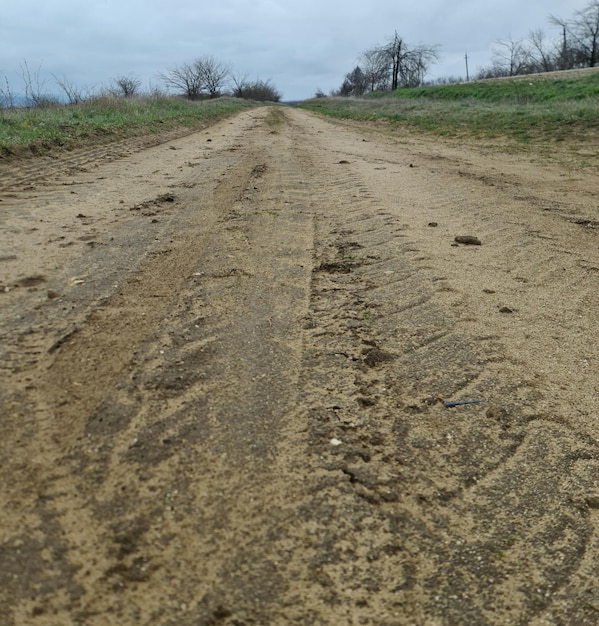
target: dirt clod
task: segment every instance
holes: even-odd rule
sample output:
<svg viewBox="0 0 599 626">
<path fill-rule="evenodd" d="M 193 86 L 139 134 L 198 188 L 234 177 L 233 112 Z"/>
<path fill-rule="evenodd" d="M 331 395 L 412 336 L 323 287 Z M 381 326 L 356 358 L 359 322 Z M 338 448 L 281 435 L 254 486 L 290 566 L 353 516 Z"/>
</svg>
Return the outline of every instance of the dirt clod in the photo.
<svg viewBox="0 0 599 626">
<path fill-rule="evenodd" d="M 483 244 L 480 239 L 474 236 L 465 235 L 463 236 L 456 236 L 454 241 L 459 244 L 479 246 Z"/>
</svg>

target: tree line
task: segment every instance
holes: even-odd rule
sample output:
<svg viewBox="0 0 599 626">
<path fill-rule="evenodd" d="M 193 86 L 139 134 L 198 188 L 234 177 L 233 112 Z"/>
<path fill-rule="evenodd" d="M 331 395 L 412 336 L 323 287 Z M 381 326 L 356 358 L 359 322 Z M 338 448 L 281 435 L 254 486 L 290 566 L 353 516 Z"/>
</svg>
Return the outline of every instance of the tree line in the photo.
<svg viewBox="0 0 599 626">
<path fill-rule="evenodd" d="M 193 100 L 211 99 L 226 95 L 250 100 L 279 102 L 283 96 L 270 80 L 252 79 L 234 73 L 230 66 L 210 55 L 196 58 L 194 61 L 181 64 L 159 74 L 158 79 L 164 90 L 159 86 L 153 87 L 150 94 L 156 96 L 174 94 Z M 52 76 L 56 89 L 63 93 L 61 98 L 48 90 L 48 81 L 41 74 L 41 66 L 33 71 L 25 60 L 21 66 L 21 76 L 23 83 L 23 95 L 18 100 L 6 77 L 0 84 L 0 107 L 10 108 L 20 104 L 36 107 L 55 105 L 65 102 L 69 104 L 78 104 L 95 97 L 102 96 L 129 98 L 143 95 L 141 81 L 133 75 L 122 75 L 112 79 L 108 85 L 98 89 L 78 86 L 66 77 Z"/>
<path fill-rule="evenodd" d="M 590 67 L 599 65 L 599 0 L 592 0 L 588 5 L 568 19 L 549 15 L 549 24 L 559 29 L 559 36 L 552 39 L 541 29 L 532 30 L 527 37 L 519 40 L 507 39 L 499 40 L 493 48 L 490 66 L 478 68 L 476 79 L 482 79 Z M 400 87 L 416 87 L 424 84 L 426 75 L 430 68 L 439 58 L 437 45 L 410 45 L 397 32 L 384 43 L 362 52 L 355 68 L 346 74 L 339 88 L 330 93 L 336 96 L 361 96 L 369 92 L 394 90 Z M 437 82 L 453 82 L 461 79 L 444 78 Z M 320 97 L 326 95 L 319 89 L 315 96 Z"/>
<path fill-rule="evenodd" d="M 515 40 L 511 38 L 498 41 L 493 49 L 491 63 L 488 67 L 479 68 L 478 78 L 492 78 L 591 67 L 596 67 L 599 63 L 599 0 L 593 0 L 582 9 L 574 13 L 572 17 L 567 19 L 551 15 L 548 19 L 549 23 L 558 30 L 559 36 L 551 38 L 541 29 L 532 30 L 526 38 Z"/>
<path fill-rule="evenodd" d="M 410 46 L 396 31 L 385 44 L 379 45 L 367 50 L 361 54 L 358 65 L 350 72 L 346 74 L 342 84 L 332 95 L 343 96 L 360 96 L 368 92 L 394 90 L 402 86 L 412 87 L 422 84 L 425 76 L 432 63 L 438 60 L 438 46 L 428 46 L 424 45 Z"/>
</svg>

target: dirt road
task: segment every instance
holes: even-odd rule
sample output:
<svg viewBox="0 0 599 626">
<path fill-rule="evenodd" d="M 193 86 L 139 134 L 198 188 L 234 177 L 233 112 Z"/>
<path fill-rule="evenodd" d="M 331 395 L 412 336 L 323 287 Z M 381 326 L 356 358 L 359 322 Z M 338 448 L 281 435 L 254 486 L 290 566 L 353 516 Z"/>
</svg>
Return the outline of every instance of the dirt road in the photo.
<svg viewBox="0 0 599 626">
<path fill-rule="evenodd" d="M 596 175 L 473 146 L 446 144 L 322 119 L 298 109 L 263 108 L 248 111 L 197 133 L 144 149 L 143 142 L 74 152 L 51 159 L 0 164 L 0 311 L 2 384 L 0 391 L 0 625 L 44 626 L 362 625 L 578 625 L 599 623 L 599 225 Z M 481 245 L 456 243 L 460 236 L 476 237 Z M 481 401 L 446 407 L 445 401 Z"/>
</svg>

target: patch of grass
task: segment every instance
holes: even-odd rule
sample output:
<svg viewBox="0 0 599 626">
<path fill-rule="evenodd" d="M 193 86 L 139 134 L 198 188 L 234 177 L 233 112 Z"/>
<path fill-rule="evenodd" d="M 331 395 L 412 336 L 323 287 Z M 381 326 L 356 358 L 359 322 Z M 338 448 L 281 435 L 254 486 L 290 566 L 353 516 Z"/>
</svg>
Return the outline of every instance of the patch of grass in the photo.
<svg viewBox="0 0 599 626">
<path fill-rule="evenodd" d="M 272 107 L 268 112 L 266 119 L 266 123 L 274 130 L 280 127 L 285 118 L 284 114 L 281 108 Z"/>
<path fill-rule="evenodd" d="M 504 140 L 513 146 L 570 144 L 578 147 L 582 144 L 597 148 L 595 165 L 599 165 L 599 72 L 579 77 L 537 79 L 533 77 L 510 80 L 506 79 L 398 90 L 390 94 L 373 94 L 363 98 L 322 98 L 305 101 L 298 106 L 330 116 L 355 120 L 386 121 L 393 127 L 445 137 Z"/>
<path fill-rule="evenodd" d="M 103 97 L 92 99 L 81 104 L 34 108 L 0 109 L 0 154 L 10 154 L 21 149 L 41 150 L 56 147 L 71 147 L 75 145 L 161 132 L 182 127 L 190 127 L 223 117 L 241 109 L 256 104 L 247 101 L 230 98 L 193 102 L 178 98 L 110 98 Z"/>
</svg>

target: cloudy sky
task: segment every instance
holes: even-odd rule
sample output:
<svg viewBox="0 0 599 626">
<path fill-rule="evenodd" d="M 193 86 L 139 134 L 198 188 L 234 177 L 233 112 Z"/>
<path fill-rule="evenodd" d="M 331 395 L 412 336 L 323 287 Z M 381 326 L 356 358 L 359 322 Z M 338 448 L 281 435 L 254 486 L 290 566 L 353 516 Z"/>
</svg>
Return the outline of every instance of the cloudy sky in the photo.
<svg viewBox="0 0 599 626">
<path fill-rule="evenodd" d="M 588 4 L 587 0 L 182 0 L 0 0 L 0 90 L 8 80 L 13 93 L 22 88 L 21 68 L 25 60 L 32 74 L 38 73 L 47 92 L 58 92 L 52 75 L 95 90 L 119 76 L 135 76 L 147 87 L 160 84 L 159 73 L 208 54 L 230 65 L 238 76 L 271 80 L 287 100 L 310 98 L 318 88 L 326 93 L 340 85 L 346 72 L 353 68 L 361 52 L 384 41 L 396 31 L 410 44 L 439 45 L 440 60 L 431 70 L 428 77 L 465 76 L 465 52 L 469 57 L 470 73 L 490 62 L 491 50 L 498 39 L 523 38 L 533 29 L 543 28 L 552 38 L 559 33 L 546 21 L 549 14 L 568 18 Z"/>
</svg>

